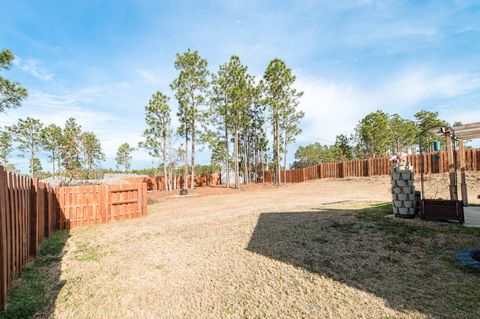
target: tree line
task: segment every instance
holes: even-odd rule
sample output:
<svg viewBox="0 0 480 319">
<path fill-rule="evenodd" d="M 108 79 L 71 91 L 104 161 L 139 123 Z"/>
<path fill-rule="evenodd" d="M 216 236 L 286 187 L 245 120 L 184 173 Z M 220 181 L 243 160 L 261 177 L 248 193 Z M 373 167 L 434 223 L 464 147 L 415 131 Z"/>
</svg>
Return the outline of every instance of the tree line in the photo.
<svg viewBox="0 0 480 319">
<path fill-rule="evenodd" d="M 166 180 L 166 190 L 171 189 L 178 167 L 183 168 L 184 187 L 193 189 L 196 170 L 196 153 L 198 147 L 209 147 L 211 151 L 211 164 L 224 166 L 227 187 L 240 188 L 241 178 L 245 184 L 257 180 L 263 171 L 272 168 L 275 173 L 275 183 L 281 184 L 281 159 L 286 166 L 287 148 L 301 131 L 298 124 L 305 114 L 297 109 L 302 93 L 293 88 L 295 77 L 282 59 L 274 59 L 268 65 L 261 80 L 248 73 L 248 67 L 243 64 L 238 56 L 233 56 L 215 72 L 208 70 L 208 62 L 196 51 L 188 50 L 181 54 L 177 54 L 174 65 L 178 75 L 170 85 L 177 107 L 178 127 L 172 127 L 172 110 L 169 97 L 163 92 L 158 91 L 154 93 L 145 108 L 145 117 L 147 128 L 143 134 L 143 139 L 138 146 L 148 151 L 150 155 L 162 161 L 163 174 Z M 269 127 L 273 138 L 269 141 Z"/>
<path fill-rule="evenodd" d="M 422 147 L 423 151 L 433 151 L 433 144 L 435 137 L 431 132 L 432 128 L 443 126 L 449 126 L 448 122 L 438 117 L 438 112 L 423 110 L 416 112 L 413 120 L 404 118 L 395 113 L 391 115 L 380 110 L 370 113 L 361 119 L 355 128 L 354 133 L 349 136 L 343 134 L 337 135 L 334 145 L 323 145 L 319 142 L 300 147 L 296 150 L 295 157 L 294 168 L 302 168 L 322 163 L 380 157 L 384 157 L 395 154 L 402 153 L 415 153 Z M 443 148 L 445 146 L 444 141 L 438 140 Z M 453 126 L 461 125 L 461 122 L 454 122 Z"/>
<path fill-rule="evenodd" d="M 148 151 L 151 156 L 162 161 L 160 167 L 167 182 L 166 190 L 172 189 L 172 182 L 182 169 L 186 188 L 194 188 L 195 174 L 223 166 L 228 177 L 226 181 L 228 187 L 239 188 L 241 179 L 245 183 L 257 180 L 263 171 L 273 169 L 276 184 L 282 183 L 281 167 L 286 165 L 287 149 L 301 131 L 298 125 L 305 114 L 297 109 L 302 93 L 293 88 L 295 77 L 283 60 L 273 59 L 268 65 L 261 80 L 248 73 L 248 67 L 242 63 L 239 57 L 234 55 L 214 72 L 208 70 L 208 61 L 197 52 L 190 50 L 176 56 L 174 66 L 178 73 L 170 85 L 171 93 L 176 102 L 176 112 L 179 122 L 178 128 L 172 125 L 172 109 L 169 95 L 159 91 L 154 93 L 145 108 L 146 129 L 143 133 L 142 140 L 136 147 L 125 142 L 118 148 L 115 159 L 118 169 L 127 172 L 131 170 L 132 153 L 137 147 Z M 7 161 L 14 149 L 19 156 L 29 156 L 29 171 L 31 176 L 45 176 L 39 157 L 45 155 L 52 165 L 51 174 L 73 179 L 90 178 L 95 170 L 105 158 L 99 140 L 93 132 L 84 132 L 72 117 L 62 127 L 52 124 L 46 126 L 37 119 L 28 117 L 11 126 L 3 128 L 0 133 L 0 163 L 13 168 Z M 19 107 L 28 92 L 18 84 L 0 77 L 0 112 L 10 108 Z M 210 147 L 211 153 L 211 165 L 197 168 L 196 157 L 198 148 Z M 0 53 L 0 67 L 7 70 L 14 57 L 8 49 Z"/>
<path fill-rule="evenodd" d="M 92 178 L 92 173 L 105 158 L 100 142 L 94 132 L 82 131 L 81 127 L 74 118 L 69 118 L 63 127 L 53 124 L 45 126 L 40 120 L 30 117 L 19 119 L 17 123 L 8 127 L 3 128 L 0 132 L 0 164 L 12 170 L 16 169 L 8 162 L 9 156 L 16 150 L 17 155 L 21 157 L 28 157 L 29 167 L 29 174 L 33 177 L 46 177 L 52 175 L 57 175 L 69 179 L 87 179 Z M 46 157 L 51 164 L 51 172 L 49 173 L 43 171 L 40 159 L 41 156 Z"/>
</svg>

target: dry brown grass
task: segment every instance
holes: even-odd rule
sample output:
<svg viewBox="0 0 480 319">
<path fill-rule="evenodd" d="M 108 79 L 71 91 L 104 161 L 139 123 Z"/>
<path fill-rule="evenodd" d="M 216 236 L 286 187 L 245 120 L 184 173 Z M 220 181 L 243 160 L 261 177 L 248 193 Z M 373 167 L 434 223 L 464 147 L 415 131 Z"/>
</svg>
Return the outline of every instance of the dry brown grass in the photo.
<svg viewBox="0 0 480 319">
<path fill-rule="evenodd" d="M 62 260 L 60 280 L 64 283 L 55 302 L 52 317 L 59 318 L 471 318 L 480 317 L 480 273 L 460 268 L 455 261 L 455 252 L 465 247 L 480 246 L 480 232 L 465 230 L 457 226 L 419 221 L 384 219 L 385 208 L 377 203 L 389 200 L 388 178 L 376 178 L 368 180 L 352 179 L 339 181 L 323 180 L 276 188 L 261 186 L 238 192 L 222 190 L 214 196 L 199 190 L 199 195 L 183 199 L 154 193 L 147 218 L 72 230 L 67 246 L 67 251 Z"/>
</svg>

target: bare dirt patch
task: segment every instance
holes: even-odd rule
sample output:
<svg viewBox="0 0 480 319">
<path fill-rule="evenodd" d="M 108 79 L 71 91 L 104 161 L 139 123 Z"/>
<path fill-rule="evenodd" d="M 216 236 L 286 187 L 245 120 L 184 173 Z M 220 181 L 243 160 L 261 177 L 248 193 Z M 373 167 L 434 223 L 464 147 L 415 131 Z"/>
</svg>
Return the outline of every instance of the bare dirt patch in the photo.
<svg viewBox="0 0 480 319">
<path fill-rule="evenodd" d="M 255 184 L 239 191 L 220 189 L 196 189 L 197 196 L 177 197 L 161 193 L 150 194 L 155 204 L 149 205 L 149 214 L 144 218 L 111 224 L 75 229 L 71 233 L 61 267 L 62 287 L 55 302 L 52 316 L 56 318 L 465 318 L 480 317 L 480 274 L 462 268 L 455 263 L 455 254 L 460 248 L 480 245 L 480 233 L 453 225 L 411 220 L 385 219 L 389 207 L 379 203 L 390 200 L 389 181 L 387 177 L 366 179 L 322 180 L 278 187 Z"/>
</svg>

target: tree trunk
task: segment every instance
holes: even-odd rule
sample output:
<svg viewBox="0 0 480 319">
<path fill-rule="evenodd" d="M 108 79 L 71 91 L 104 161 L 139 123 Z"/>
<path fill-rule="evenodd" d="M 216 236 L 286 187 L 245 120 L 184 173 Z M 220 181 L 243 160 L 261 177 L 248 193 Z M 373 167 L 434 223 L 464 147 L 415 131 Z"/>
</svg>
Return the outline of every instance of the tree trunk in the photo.
<svg viewBox="0 0 480 319">
<path fill-rule="evenodd" d="M 268 146 L 268 142 L 270 141 L 266 140 L 266 149 L 264 150 L 265 152 L 265 161 L 266 167 L 265 171 L 269 171 L 268 156 L 269 149 Z M 265 120 L 265 133 L 266 135 L 264 136 L 267 136 L 267 123 Z"/>
<path fill-rule="evenodd" d="M 288 182 L 287 181 L 287 156 L 286 158 L 287 152 L 287 132 L 285 132 L 284 150 L 284 183 Z"/>
<path fill-rule="evenodd" d="M 166 192 L 168 191 L 167 186 L 168 188 L 168 184 L 167 167 L 167 163 L 166 144 L 166 135 L 164 131 L 163 138 L 163 152 L 164 168 L 164 191 Z"/>
<path fill-rule="evenodd" d="M 238 189 L 240 188 L 239 183 L 239 174 L 238 155 L 238 129 L 239 128 L 235 127 L 235 142 L 234 149 L 235 167 L 235 188 Z"/>
<path fill-rule="evenodd" d="M 260 154 L 261 158 L 260 158 L 262 170 L 262 176 L 264 176 L 265 169 L 265 165 L 263 159 L 262 161 L 263 156 L 263 152 L 260 152 Z M 263 182 L 265 182 L 264 179 Z"/>
<path fill-rule="evenodd" d="M 191 190 L 194 190 L 195 182 L 195 114 L 192 119 L 192 134 L 191 132 L 192 140 L 192 147 L 191 166 Z"/>
<path fill-rule="evenodd" d="M 34 174 L 34 161 L 35 149 L 34 151 L 35 147 L 33 143 L 32 145 L 31 152 L 30 173 L 31 177 L 35 177 Z"/>
<path fill-rule="evenodd" d="M 55 176 L 55 162 L 56 158 L 55 157 L 55 151 L 52 151 L 52 176 Z"/>
<path fill-rule="evenodd" d="M 169 176 L 169 182 L 168 187 L 169 185 L 169 191 L 172 191 L 173 183 L 173 164 L 172 158 L 173 154 L 172 153 L 172 144 L 171 135 L 170 135 L 168 140 L 169 144 L 169 168 L 168 172 Z"/>
<path fill-rule="evenodd" d="M 183 189 L 187 190 L 188 188 L 188 131 L 186 131 L 185 140 L 185 159 L 184 174 Z"/>
<path fill-rule="evenodd" d="M 248 139 L 247 134 L 245 131 L 244 140 L 244 184 L 248 184 L 249 182 L 247 158 L 247 149 Z"/>
<path fill-rule="evenodd" d="M 277 183 L 280 187 L 281 183 L 281 175 L 280 156 L 280 139 L 278 123 L 277 124 L 276 130 L 277 138 L 277 152 L 276 150 L 277 156 L 276 160 L 277 164 L 277 169 L 278 179 Z"/>
<path fill-rule="evenodd" d="M 230 188 L 230 176 L 229 157 L 229 146 L 228 131 L 227 124 L 225 124 L 225 130 L 226 146 L 226 150 L 225 148 L 226 154 L 226 187 L 229 188 Z"/>
<path fill-rule="evenodd" d="M 258 183 L 258 175 L 259 177 L 258 170 L 258 166 L 259 166 L 258 164 L 259 152 L 256 148 L 255 146 L 255 153 L 254 157 L 255 156 L 254 160 L 255 170 L 255 183 Z"/>
<path fill-rule="evenodd" d="M 277 174 L 277 170 L 276 163 L 277 165 L 276 157 L 277 159 L 276 143 L 277 139 L 276 128 L 275 119 L 273 122 L 273 135 L 272 154 L 272 163 L 273 179 L 274 185 L 277 185 L 277 181 L 278 177 Z"/>
</svg>

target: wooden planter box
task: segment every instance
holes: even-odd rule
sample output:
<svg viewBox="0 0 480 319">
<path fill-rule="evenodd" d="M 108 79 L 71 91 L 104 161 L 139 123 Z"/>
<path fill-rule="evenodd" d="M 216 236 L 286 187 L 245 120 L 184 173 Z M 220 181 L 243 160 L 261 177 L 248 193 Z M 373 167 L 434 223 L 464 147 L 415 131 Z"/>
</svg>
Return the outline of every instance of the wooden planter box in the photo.
<svg viewBox="0 0 480 319">
<path fill-rule="evenodd" d="M 421 203 L 421 217 L 426 220 L 438 221 L 443 220 L 458 220 L 462 224 L 465 222 L 464 217 L 463 202 L 459 201 L 449 200 L 440 200 L 424 199 Z"/>
</svg>

